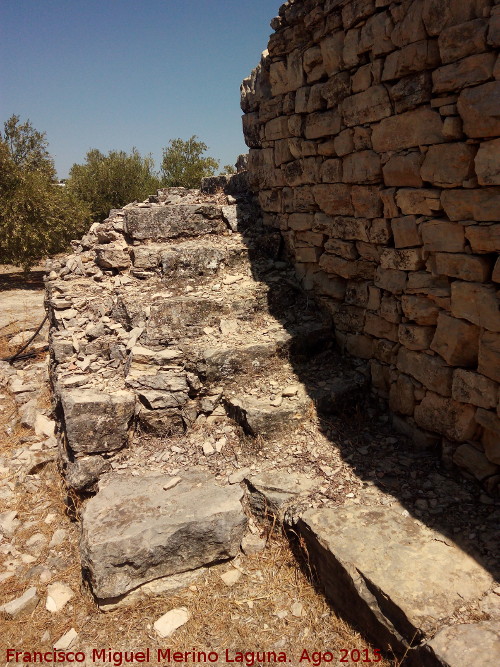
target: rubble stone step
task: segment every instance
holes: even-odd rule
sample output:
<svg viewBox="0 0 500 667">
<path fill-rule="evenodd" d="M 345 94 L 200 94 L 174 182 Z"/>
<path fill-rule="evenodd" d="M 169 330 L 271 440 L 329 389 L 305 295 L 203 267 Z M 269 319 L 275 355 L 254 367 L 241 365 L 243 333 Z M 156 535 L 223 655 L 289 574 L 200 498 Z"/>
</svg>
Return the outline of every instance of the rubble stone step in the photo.
<svg viewBox="0 0 500 667">
<path fill-rule="evenodd" d="M 100 490 L 87 504 L 83 513 L 81 546 L 82 564 L 90 580 L 94 594 L 101 599 L 115 598 L 158 578 L 192 571 L 204 566 L 232 558 L 237 555 L 247 522 L 241 503 L 243 491 L 238 485 L 221 488 L 206 473 L 193 469 L 182 471 L 177 478 L 160 475 L 142 477 L 125 475 L 100 483 Z"/>
<path fill-rule="evenodd" d="M 158 207 L 135 207 L 126 209 L 124 217 L 124 231 L 131 239 L 139 241 L 169 239 L 185 236 L 199 236 L 209 234 L 222 234 L 228 230 L 229 226 L 223 217 L 223 211 L 221 206 L 210 204 L 180 204 Z"/>
<path fill-rule="evenodd" d="M 430 650 L 419 648 L 420 644 L 429 640 L 457 611 L 485 594 L 494 582 L 489 573 L 472 557 L 461 550 L 450 540 L 414 519 L 401 505 L 396 504 L 392 507 L 346 506 L 333 509 L 307 510 L 300 518 L 294 529 L 304 538 L 308 554 L 327 595 L 336 609 L 346 618 L 360 627 L 380 648 L 401 654 L 410 649 L 404 665 L 443 665 L 433 657 Z"/>
</svg>

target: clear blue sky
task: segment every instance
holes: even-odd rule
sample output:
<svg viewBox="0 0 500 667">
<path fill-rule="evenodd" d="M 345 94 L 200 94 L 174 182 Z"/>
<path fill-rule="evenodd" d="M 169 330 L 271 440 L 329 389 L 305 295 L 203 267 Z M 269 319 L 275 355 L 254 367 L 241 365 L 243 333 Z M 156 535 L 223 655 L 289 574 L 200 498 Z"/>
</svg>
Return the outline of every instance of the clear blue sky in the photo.
<svg viewBox="0 0 500 667">
<path fill-rule="evenodd" d="M 29 118 L 36 129 L 46 133 L 59 177 L 64 178 L 73 163 L 82 163 L 89 148 L 97 148 L 104 152 L 114 149 L 129 151 L 134 145 L 143 154 L 152 153 L 159 167 L 162 149 L 172 138 L 186 139 L 195 134 L 209 146 L 208 154 L 221 160 L 221 165 L 233 164 L 238 154 L 247 150 L 242 138 L 238 86 L 257 64 L 271 34 L 269 23 L 281 4 L 280 0 L 0 0 L 0 124 L 13 114 L 19 115 L 23 121 Z"/>
</svg>

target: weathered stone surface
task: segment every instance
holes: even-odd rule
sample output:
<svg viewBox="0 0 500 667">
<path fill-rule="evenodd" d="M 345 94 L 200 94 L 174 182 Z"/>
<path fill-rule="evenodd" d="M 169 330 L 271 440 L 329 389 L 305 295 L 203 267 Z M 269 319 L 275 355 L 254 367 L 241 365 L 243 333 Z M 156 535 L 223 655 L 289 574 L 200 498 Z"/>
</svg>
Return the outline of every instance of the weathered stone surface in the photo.
<svg viewBox="0 0 500 667">
<path fill-rule="evenodd" d="M 452 399 L 444 397 L 440 395 L 428 392 L 423 400 L 415 409 L 414 417 L 417 424 L 423 428 L 442 434 L 452 440 L 459 441 L 463 441 L 473 437 L 476 431 L 477 427 L 475 419 L 475 408 L 469 405 L 457 402 Z"/>
<path fill-rule="evenodd" d="M 178 608 L 172 609 L 155 621 L 153 627 L 160 638 L 168 638 L 180 627 L 187 623 L 191 616 L 190 611 L 185 607 L 180 607 Z"/>
<path fill-rule="evenodd" d="M 457 25 L 449 27 L 442 31 L 438 38 L 438 42 L 441 59 L 443 63 L 450 63 L 465 57 L 476 53 L 480 53 L 486 50 L 486 35 L 488 28 L 488 21 L 483 19 L 477 19 Z"/>
<path fill-rule="evenodd" d="M 400 343 L 410 350 L 425 350 L 429 349 L 430 344 L 433 338 L 435 331 L 433 327 L 427 326 L 422 326 L 410 324 L 400 324 L 398 332 L 398 339 Z"/>
<path fill-rule="evenodd" d="M 453 375 L 452 396 L 454 400 L 475 405 L 486 409 L 491 408 L 495 408 L 498 402 L 498 384 L 476 372 L 459 368 L 454 371 Z"/>
<path fill-rule="evenodd" d="M 249 490 L 249 503 L 254 513 L 265 518 L 275 518 L 282 521 L 284 517 L 286 509 L 296 501 L 307 496 L 321 484 L 321 478 L 310 477 L 298 472 L 290 473 L 287 469 L 277 469 L 260 473 L 246 476 L 245 481 Z"/>
<path fill-rule="evenodd" d="M 134 415 L 135 403 L 134 393 L 122 390 L 107 394 L 88 389 L 63 390 L 60 396 L 64 412 L 65 428 L 69 446 L 75 452 L 85 452 L 89 453 L 111 451 L 124 447 L 128 441 L 130 425 Z"/>
<path fill-rule="evenodd" d="M 331 255 L 324 252 L 320 258 L 319 265 L 326 273 L 336 275 L 346 279 L 371 279 L 375 271 L 375 266 L 371 261 L 359 260 L 345 259 L 336 255 Z"/>
<path fill-rule="evenodd" d="M 441 196 L 441 201 L 446 214 L 451 220 L 472 220 L 488 222 L 489 221 L 497 222 L 500 203 L 500 187 L 488 187 L 490 188 L 463 190 L 444 190 Z"/>
<path fill-rule="evenodd" d="M 470 473 L 479 481 L 481 481 L 490 476 L 496 473 L 497 469 L 495 465 L 489 461 L 483 452 L 471 444 L 464 444 L 456 449 L 453 456 L 453 460 L 456 465 Z"/>
<path fill-rule="evenodd" d="M 272 406 L 268 398 L 258 398 L 246 395 L 232 396 L 226 399 L 226 404 L 230 415 L 249 433 L 254 436 L 259 435 L 266 437 L 277 431 L 282 431 L 285 425 L 291 428 L 306 416 L 312 405 L 311 399 L 307 395 L 303 387 L 299 388 L 298 397 L 284 398 L 280 406 Z"/>
<path fill-rule="evenodd" d="M 464 251 L 465 241 L 464 227 L 460 224 L 437 219 L 423 222 L 420 226 L 424 246 L 424 250 L 431 252 L 442 252 L 459 253 Z"/>
<path fill-rule="evenodd" d="M 500 383 L 500 335 L 497 333 L 486 331 L 482 335 L 480 341 L 478 363 L 478 372 Z"/>
<path fill-rule="evenodd" d="M 349 240 L 359 240 L 367 242 L 369 241 L 369 237 L 370 221 L 364 218 L 359 218 L 339 216 L 336 216 L 332 218 L 328 233 L 332 236 L 340 239 Z"/>
<path fill-rule="evenodd" d="M 213 233 L 221 233 L 227 228 L 222 219 L 222 213 L 220 208 L 212 205 L 195 205 L 176 205 L 153 208 L 133 208 L 125 210 L 125 229 L 127 234 L 134 239 L 141 240 L 150 239 L 154 240 L 174 238 L 181 236 L 195 236 Z"/>
<path fill-rule="evenodd" d="M 396 248 L 406 248 L 420 245 L 421 243 L 417 228 L 416 220 L 415 216 L 406 216 L 401 218 L 396 218 L 392 220 L 392 228 L 394 237 L 394 241 Z"/>
<path fill-rule="evenodd" d="M 381 317 L 367 311 L 366 316 L 364 329 L 365 333 L 372 335 L 378 338 L 382 338 L 397 342 L 398 340 L 398 328 L 396 324 L 392 323 Z"/>
<path fill-rule="evenodd" d="M 463 182 L 471 177 L 474 171 L 474 159 L 476 152 L 475 147 L 464 143 L 449 143 L 442 145 L 430 146 L 425 156 L 425 159 L 420 170 L 420 174 L 422 179 L 436 186 L 443 187 L 457 187 L 461 186 Z"/>
<path fill-rule="evenodd" d="M 130 256 L 127 248 L 116 246 L 113 243 L 96 248 L 96 263 L 101 267 L 107 269 L 116 269 L 120 270 L 129 268 L 131 264 Z"/>
<path fill-rule="evenodd" d="M 429 389 L 444 396 L 451 396 L 453 369 L 448 366 L 438 357 L 427 354 L 412 351 L 402 347 L 399 351 L 397 359 L 397 366 L 400 371 L 413 377 Z"/>
<path fill-rule="evenodd" d="M 308 511 L 301 517 L 297 529 L 306 541 L 308 551 L 328 596 L 343 615 L 354 622 L 362 625 L 370 638 L 383 648 L 390 645 L 401 648 L 424 636 L 432 636 L 440 624 L 440 620 L 453 614 L 467 600 L 474 600 L 480 591 L 486 592 L 493 581 L 488 572 L 471 557 L 438 534 L 417 522 L 400 507 L 345 507 Z"/>
<path fill-rule="evenodd" d="M 240 541 L 246 526 L 246 519 L 240 502 L 243 492 L 238 486 L 220 488 L 203 473 L 183 470 L 181 482 L 173 488 L 165 490 L 169 476 L 157 476 L 141 478 L 130 476 L 120 477 L 110 481 L 86 505 L 82 519 L 82 539 L 81 543 L 82 563 L 88 575 L 95 595 L 101 599 L 119 596 L 144 583 L 160 577 L 193 570 L 203 565 L 233 557 L 238 553 Z"/>
<path fill-rule="evenodd" d="M 395 106 L 396 113 L 402 113 L 413 109 L 427 102 L 431 99 L 432 91 L 432 80 L 430 72 L 422 72 L 404 77 L 390 87 L 390 96 Z"/>
<path fill-rule="evenodd" d="M 388 269 L 408 271 L 414 271 L 423 268 L 424 262 L 420 248 L 402 249 L 398 249 L 386 248 L 382 253 L 380 259 L 380 266 L 384 269 Z"/>
<path fill-rule="evenodd" d="M 433 81 L 433 92 L 437 94 L 461 89 L 467 86 L 473 86 L 484 82 L 491 78 L 496 58 L 496 54 L 492 53 L 482 53 L 484 54 L 473 55 L 451 64 L 435 69 L 432 75 Z"/>
<path fill-rule="evenodd" d="M 387 117 L 391 115 L 392 110 L 387 90 L 384 85 L 372 86 L 367 90 L 349 97 L 342 102 L 341 109 L 341 113 L 345 124 L 349 127 L 365 123 L 377 121 Z"/>
<path fill-rule="evenodd" d="M 367 150 L 351 154 L 345 157 L 342 162 L 342 171 L 343 175 L 342 180 L 346 183 L 375 183 L 381 181 L 381 176 L 380 157 L 373 151 Z"/>
<path fill-rule="evenodd" d="M 407 215 L 414 214 L 429 216 L 435 215 L 441 208 L 440 197 L 440 191 L 427 188 L 411 189 L 413 188 L 402 188 L 398 190 L 396 197 L 397 204 L 403 214 Z"/>
<path fill-rule="evenodd" d="M 432 258 L 431 264 L 433 273 L 458 278 L 462 280 L 476 282 L 483 282 L 488 280 L 491 274 L 492 264 L 489 258 L 458 253 L 436 253 Z"/>
<path fill-rule="evenodd" d="M 427 108 L 423 108 L 408 112 L 382 120 L 379 124 L 374 126 L 372 137 L 373 149 L 379 151 L 400 150 L 404 148 L 429 144 L 442 143 L 444 140 L 442 120 L 438 113 Z"/>
<path fill-rule="evenodd" d="M 378 218 L 382 216 L 383 212 L 383 208 L 380 190 L 377 186 L 359 185 L 352 185 L 350 190 L 351 198 L 355 216 L 359 217 L 374 218 Z"/>
<path fill-rule="evenodd" d="M 336 108 L 346 97 L 350 95 L 351 89 L 351 79 L 348 72 L 343 72 L 334 76 L 321 87 L 320 94 L 322 98 L 326 101 L 328 108 Z"/>
<path fill-rule="evenodd" d="M 65 479 L 68 486 L 78 491 L 89 491 L 95 484 L 103 473 L 109 471 L 111 468 L 110 462 L 105 459 L 102 456 L 94 455 L 86 457 L 68 463 L 65 472 Z"/>
<path fill-rule="evenodd" d="M 23 595 L 4 604 L 0 608 L 0 612 L 10 619 L 15 619 L 23 614 L 27 614 L 33 611 L 36 607 L 39 601 L 36 587 L 28 588 Z"/>
<path fill-rule="evenodd" d="M 383 269 L 378 267 L 376 272 L 375 281 L 374 280 L 376 286 L 396 294 L 401 294 L 405 288 L 407 280 L 407 275 L 404 271 L 400 271 L 391 269 Z"/>
<path fill-rule="evenodd" d="M 439 52 L 437 44 L 435 40 L 423 40 L 412 43 L 388 55 L 385 61 L 382 76 L 383 81 L 398 79 L 412 73 L 432 68 L 439 64 Z"/>
<path fill-rule="evenodd" d="M 337 110 L 336 110 L 314 113 L 307 116 L 305 128 L 305 135 L 306 139 L 315 139 L 324 137 L 337 135 L 341 128 L 341 121 L 340 116 Z"/>
<path fill-rule="evenodd" d="M 500 139 L 493 140 L 481 143 L 475 159 L 475 168 L 479 185 L 500 185 Z"/>
<path fill-rule="evenodd" d="M 492 137 L 500 135 L 500 118 L 498 112 L 498 108 L 500 97 L 500 81 L 495 81 L 479 86 L 465 89 L 461 93 L 458 100 L 458 110 L 464 122 L 464 131 L 470 137 Z"/>
<path fill-rule="evenodd" d="M 500 331 L 500 315 L 497 297 L 493 286 L 459 281 L 453 281 L 451 289 L 451 308 L 452 314 L 456 317 L 465 319 L 472 322 L 477 325 L 496 332 Z"/>
<path fill-rule="evenodd" d="M 350 195 L 350 189 L 348 185 L 342 184 L 325 184 L 323 185 L 317 185 L 313 186 L 313 192 L 317 205 L 326 213 L 332 215 L 351 215 L 354 213 Z"/>
<path fill-rule="evenodd" d="M 494 665 L 500 662 L 500 632 L 497 623 L 492 620 L 466 624 L 459 624 L 441 629 L 428 643 L 434 653 L 442 664 L 446 664 L 452 667 L 467 667 L 477 661 L 478 655 L 484 656 L 484 660 L 489 661 Z"/>
<path fill-rule="evenodd" d="M 436 331 L 433 339 L 430 348 L 436 352 L 450 365 L 472 367 L 477 365 L 480 329 L 476 326 L 466 321 L 451 317 L 445 313 L 439 313 Z"/>
<path fill-rule="evenodd" d="M 420 173 L 420 167 L 424 158 L 419 152 L 412 152 L 406 155 L 395 155 L 384 165 L 383 170 L 384 183 L 389 186 L 397 186 L 422 187 L 423 183 Z"/>
</svg>

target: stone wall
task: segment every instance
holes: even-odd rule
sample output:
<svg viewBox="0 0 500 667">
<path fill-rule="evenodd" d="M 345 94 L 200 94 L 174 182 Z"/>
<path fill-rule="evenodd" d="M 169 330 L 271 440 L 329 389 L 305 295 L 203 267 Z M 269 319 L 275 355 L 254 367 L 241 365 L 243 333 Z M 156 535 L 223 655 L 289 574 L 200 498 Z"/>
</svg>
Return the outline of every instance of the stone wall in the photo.
<svg viewBox="0 0 500 667">
<path fill-rule="evenodd" d="M 389 402 L 396 426 L 421 446 L 442 445 L 443 456 L 476 477 L 490 493 L 498 492 L 500 476 L 500 318 L 497 299 L 500 280 L 500 67 L 500 0 L 289 0 L 271 24 L 274 31 L 258 66 L 242 84 L 243 127 L 249 150 L 250 187 L 257 191 L 267 226 L 280 229 L 305 287 L 313 290 L 332 315 L 337 341 L 349 354 L 370 360 L 373 390 Z"/>
</svg>

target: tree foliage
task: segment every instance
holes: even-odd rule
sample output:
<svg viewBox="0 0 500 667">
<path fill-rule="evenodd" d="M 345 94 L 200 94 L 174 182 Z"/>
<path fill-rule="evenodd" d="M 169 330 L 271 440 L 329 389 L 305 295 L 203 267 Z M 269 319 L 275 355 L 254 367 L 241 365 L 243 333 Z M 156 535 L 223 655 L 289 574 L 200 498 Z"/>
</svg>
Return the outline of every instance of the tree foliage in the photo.
<svg viewBox="0 0 500 667">
<path fill-rule="evenodd" d="M 202 178 L 212 176 L 219 167 L 219 161 L 211 157 L 202 157 L 208 147 L 204 142 L 198 140 L 198 136 L 194 135 L 186 141 L 179 138 L 170 140 L 168 146 L 163 149 L 163 158 L 161 168 L 163 178 L 162 184 L 167 187 L 175 187 L 198 188 Z"/>
<path fill-rule="evenodd" d="M 93 220 L 99 221 L 106 218 L 111 208 L 119 208 L 135 200 L 142 200 L 157 190 L 160 185 L 159 179 L 154 171 L 154 162 L 151 156 L 142 157 L 134 147 L 129 155 L 124 151 L 111 151 L 106 155 L 94 148 L 87 153 L 85 163 L 72 165 L 67 183 L 68 191 L 86 203 L 91 211 Z"/>
<path fill-rule="evenodd" d="M 20 125 L 18 116 L 13 115 L 4 125 L 4 132 L 0 134 L 0 262 L 16 264 L 27 270 L 38 260 L 45 256 L 63 250 L 72 238 L 82 234 L 89 221 L 89 213 L 85 206 L 56 183 L 54 163 L 47 149 L 45 134 L 35 130 L 29 120 Z"/>
</svg>

